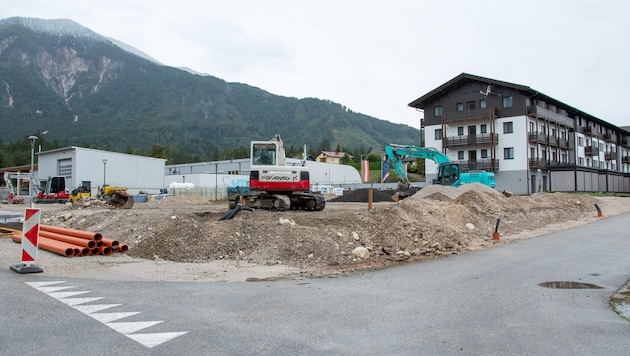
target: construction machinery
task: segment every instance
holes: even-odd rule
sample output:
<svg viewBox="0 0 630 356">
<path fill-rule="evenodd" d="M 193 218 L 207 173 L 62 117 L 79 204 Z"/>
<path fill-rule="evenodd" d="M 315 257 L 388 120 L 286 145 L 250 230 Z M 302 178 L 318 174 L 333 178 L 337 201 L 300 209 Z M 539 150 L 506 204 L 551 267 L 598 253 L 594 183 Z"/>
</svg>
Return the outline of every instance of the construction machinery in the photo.
<svg viewBox="0 0 630 356">
<path fill-rule="evenodd" d="M 251 163 L 249 183 L 249 188 L 241 190 L 236 194 L 230 194 L 229 199 L 230 209 L 235 209 L 237 205 L 254 208 L 274 210 L 284 210 L 295 209 L 311 211 L 322 211 L 325 206 L 325 201 L 323 196 L 311 193 L 309 171 L 305 166 L 305 160 L 299 165 L 287 165 L 284 147 L 280 135 L 276 134 L 270 141 L 252 141 L 250 155 Z"/>
<path fill-rule="evenodd" d="M 70 194 L 70 200 L 73 204 L 80 200 L 85 199 L 87 199 L 91 197 L 91 187 L 89 183 L 86 183 L 72 190 Z"/>
<path fill-rule="evenodd" d="M 132 208 L 134 204 L 134 200 L 133 196 L 127 193 L 127 188 L 123 187 L 113 186 L 109 185 L 105 185 L 99 189 L 98 198 L 104 200 L 108 204 L 118 208 L 124 209 L 128 209 Z"/>
<path fill-rule="evenodd" d="M 66 182 L 64 176 L 51 176 L 53 177 L 48 177 L 47 181 L 43 189 L 38 187 L 38 192 L 37 196 L 35 200 L 36 203 L 67 203 L 70 199 L 70 195 L 66 187 Z"/>
<path fill-rule="evenodd" d="M 30 199 L 30 189 L 36 189 L 37 185 L 32 183 L 32 178 L 30 173 L 18 172 L 5 172 L 3 176 L 6 186 L 9 191 L 9 193 L 5 202 L 14 204 L 28 202 Z"/>
<path fill-rule="evenodd" d="M 447 185 L 455 187 L 458 187 L 464 184 L 479 183 L 486 185 L 492 188 L 496 187 L 494 173 L 480 170 L 468 171 L 464 171 L 460 164 L 451 162 L 447 155 L 433 148 L 421 147 L 410 145 L 387 144 L 384 148 L 393 168 L 399 179 L 399 183 L 394 200 L 402 199 L 406 197 L 405 188 L 409 186 L 409 180 L 402 160 L 406 157 L 412 157 L 432 160 L 438 164 L 438 170 L 437 179 L 433 180 L 433 184 Z"/>
</svg>

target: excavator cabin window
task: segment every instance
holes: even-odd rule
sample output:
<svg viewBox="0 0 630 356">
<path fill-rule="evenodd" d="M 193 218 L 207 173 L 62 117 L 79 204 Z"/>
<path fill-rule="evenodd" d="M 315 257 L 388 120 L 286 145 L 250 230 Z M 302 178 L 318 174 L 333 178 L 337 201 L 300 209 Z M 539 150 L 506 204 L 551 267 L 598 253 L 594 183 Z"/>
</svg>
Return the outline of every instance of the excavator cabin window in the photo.
<svg viewBox="0 0 630 356">
<path fill-rule="evenodd" d="M 439 167 L 438 177 L 440 184 L 445 185 L 451 185 L 455 183 L 459 178 L 459 165 L 455 164 L 444 164 Z"/>
<path fill-rule="evenodd" d="M 276 165 L 276 145 L 272 143 L 266 143 L 264 144 L 254 144 L 253 149 L 253 154 L 252 161 L 253 159 L 252 165 Z"/>
</svg>

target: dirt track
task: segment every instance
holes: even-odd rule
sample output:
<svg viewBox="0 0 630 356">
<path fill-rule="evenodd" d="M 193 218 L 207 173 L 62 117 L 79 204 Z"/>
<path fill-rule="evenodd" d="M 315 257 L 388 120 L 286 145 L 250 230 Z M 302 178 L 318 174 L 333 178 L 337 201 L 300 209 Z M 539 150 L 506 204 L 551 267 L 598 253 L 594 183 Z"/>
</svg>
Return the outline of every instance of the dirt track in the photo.
<svg viewBox="0 0 630 356">
<path fill-rule="evenodd" d="M 100 232 L 106 237 L 118 240 L 131 246 L 128 254 L 66 258 L 43 251 L 39 253 L 38 264 L 50 276 L 98 278 L 125 280 L 221 281 L 235 281 L 328 276 L 335 276 L 473 251 L 577 226 L 600 219 L 593 204 L 599 204 L 605 213 L 602 218 L 630 211 L 630 199 L 618 197 L 595 198 L 587 195 L 555 193 L 541 193 L 528 196 L 505 196 L 484 186 L 471 185 L 465 189 L 455 190 L 449 187 L 430 186 L 400 202 L 376 202 L 369 211 L 366 203 L 328 202 L 325 210 L 320 212 L 287 211 L 281 212 L 260 211 L 239 213 L 233 220 L 218 221 L 227 211 L 227 204 L 212 204 L 196 198 L 170 197 L 163 200 L 137 204 L 130 210 L 115 209 L 95 203 L 69 209 L 61 205 L 42 205 L 43 224 Z M 0 258 L 7 266 L 19 261 L 19 245 L 3 237 L 0 241 Z M 501 236 L 499 242 L 491 238 L 498 219 Z M 346 192 L 346 201 L 353 195 L 363 192 Z M 24 206 L 4 206 L 8 209 L 24 209 Z"/>
</svg>

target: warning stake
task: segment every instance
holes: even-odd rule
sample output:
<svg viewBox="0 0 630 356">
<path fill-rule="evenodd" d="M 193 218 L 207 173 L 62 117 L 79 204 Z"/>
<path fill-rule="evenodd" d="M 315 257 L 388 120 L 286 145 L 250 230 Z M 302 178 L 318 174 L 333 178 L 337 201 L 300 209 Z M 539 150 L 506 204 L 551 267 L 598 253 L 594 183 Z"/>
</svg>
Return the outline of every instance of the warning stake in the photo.
<svg viewBox="0 0 630 356">
<path fill-rule="evenodd" d="M 42 269 L 32 264 L 36 261 L 38 248 L 38 243 L 40 223 L 40 209 L 26 209 L 22 232 L 21 247 L 21 258 L 22 264 L 12 265 L 10 268 L 16 272 L 21 273 L 36 273 L 43 272 Z M 26 265 L 26 263 L 31 263 L 30 265 Z"/>
</svg>

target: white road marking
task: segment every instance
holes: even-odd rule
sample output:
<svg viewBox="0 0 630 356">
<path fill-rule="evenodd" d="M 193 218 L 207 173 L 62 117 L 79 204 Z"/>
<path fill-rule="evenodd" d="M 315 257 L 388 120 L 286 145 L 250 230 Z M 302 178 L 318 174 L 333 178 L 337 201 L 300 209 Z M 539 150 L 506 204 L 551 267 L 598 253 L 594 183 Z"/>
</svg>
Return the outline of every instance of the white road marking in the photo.
<svg viewBox="0 0 630 356">
<path fill-rule="evenodd" d="M 68 298 L 87 293 L 90 293 L 90 291 L 74 291 L 70 292 L 59 292 L 45 293 L 52 297 L 56 299 L 63 299 Z"/>
<path fill-rule="evenodd" d="M 118 313 L 91 313 L 90 316 L 103 323 L 109 323 L 130 316 L 135 315 L 141 313 L 139 312 L 120 312 Z"/>
<path fill-rule="evenodd" d="M 86 314 L 90 314 L 98 312 L 102 310 L 103 310 L 119 306 L 122 304 L 94 304 L 92 305 L 78 305 L 74 306 L 75 309 L 80 311 Z"/>
<path fill-rule="evenodd" d="M 141 313 L 139 312 L 98 313 L 99 311 L 122 305 L 120 304 L 101 304 L 85 305 L 83 304 L 102 299 L 104 297 L 84 298 L 71 298 L 91 291 L 86 291 L 60 292 L 77 286 L 53 286 L 66 282 L 64 281 L 52 281 L 50 282 L 25 282 L 30 286 L 52 297 L 85 314 L 146 347 L 151 348 L 182 335 L 188 333 L 188 331 L 176 332 L 146 333 L 133 334 L 136 332 L 164 322 L 162 321 L 122 322 L 114 322 L 127 317 Z"/>
<path fill-rule="evenodd" d="M 109 327 L 125 335 L 131 334 L 137 331 L 139 331 L 157 324 L 162 323 L 162 321 L 147 321 L 145 322 L 118 322 L 104 323 Z"/>
<path fill-rule="evenodd" d="M 144 345 L 149 348 L 160 344 L 164 342 L 175 338 L 182 335 L 186 334 L 188 332 L 166 332 L 162 333 L 152 333 L 138 334 L 134 334 L 126 335 L 130 338 Z"/>
<path fill-rule="evenodd" d="M 95 301 L 103 299 L 103 297 L 94 297 L 92 298 L 74 298 L 56 299 L 68 305 L 73 307 L 78 305 Z"/>
</svg>

